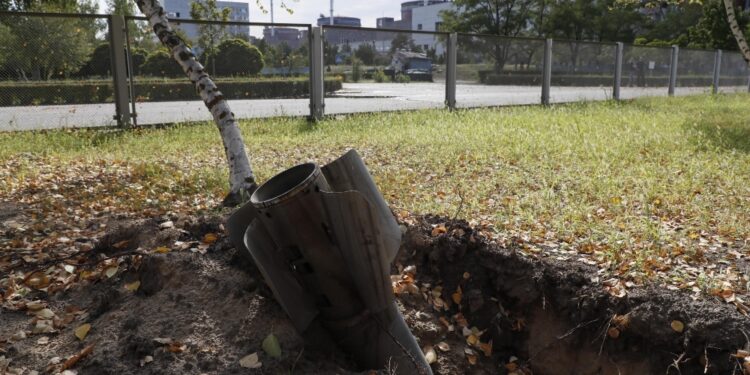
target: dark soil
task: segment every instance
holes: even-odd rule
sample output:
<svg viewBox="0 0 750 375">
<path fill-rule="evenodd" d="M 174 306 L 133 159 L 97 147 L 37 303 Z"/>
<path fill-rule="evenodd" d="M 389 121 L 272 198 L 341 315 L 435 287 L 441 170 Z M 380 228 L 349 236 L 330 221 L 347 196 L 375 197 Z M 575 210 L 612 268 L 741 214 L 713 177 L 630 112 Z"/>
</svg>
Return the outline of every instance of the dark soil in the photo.
<svg viewBox="0 0 750 375">
<path fill-rule="evenodd" d="M 416 265 L 415 283 L 424 289 L 442 286 L 442 298 L 447 301 L 459 286 L 464 294 L 460 305 L 453 304 L 449 311 L 436 311 L 423 294 L 401 295 L 397 298 L 407 321 L 422 346 L 448 344 L 448 351 L 438 350 L 433 370 L 439 374 L 637 374 L 742 374 L 741 363 L 731 355 L 748 344 L 744 332 L 750 332 L 750 320 L 730 306 L 714 300 L 693 301 L 687 294 L 659 289 L 655 286 L 630 290 L 625 298 L 612 297 L 596 278 L 597 269 L 577 263 L 530 259 L 516 251 L 491 245 L 464 222 L 451 222 L 435 217 L 424 217 L 408 228 L 393 274 L 407 266 Z M 340 352 L 321 354 L 320 348 L 306 347 L 263 282 L 256 268 L 235 250 L 224 234 L 203 253 L 186 250 L 132 257 L 128 270 L 93 282 L 85 281 L 51 296 L 38 292 L 37 298 L 49 301 L 49 308 L 57 313 L 77 307 L 85 312 L 57 333 L 31 335 L 32 317 L 27 311 L 0 310 L 0 354 L 11 360 L 9 368 L 44 371 L 53 357 L 67 358 L 93 343 L 95 349 L 71 368 L 81 374 L 128 374 L 169 373 L 178 374 L 285 373 L 346 374 L 358 371 Z M 149 249 L 173 245 L 174 241 L 199 242 L 206 233 L 222 233 L 222 217 L 176 219 L 175 228 L 159 229 L 160 220 L 145 220 L 111 223 L 111 232 L 97 242 L 96 250 L 111 256 L 113 244 L 129 239 L 128 247 Z M 439 319 L 450 320 L 461 311 L 469 325 L 484 331 L 480 341 L 494 343 L 490 357 L 480 353 L 477 363 L 471 366 L 464 351 L 468 344 L 459 327 L 452 333 Z M 262 340 L 272 333 L 280 339 L 282 358 L 272 359 L 262 350 Z M 263 366 L 255 370 L 240 367 L 239 359 L 257 351 Z M 88 321 L 92 328 L 83 342 L 74 336 L 74 328 Z M 169 338 L 184 346 L 175 352 L 155 338 Z M 444 224 L 448 232 L 433 236 L 433 225 Z M 124 284 L 141 281 L 137 292 L 126 290 Z M 684 331 L 676 332 L 670 324 L 675 320 L 684 323 Z M 9 339 L 20 331 L 28 333 L 26 339 Z M 43 336 L 49 337 L 49 343 L 37 342 Z M 617 338 L 607 333 L 617 327 Z M 150 355 L 154 361 L 143 362 Z"/>
</svg>

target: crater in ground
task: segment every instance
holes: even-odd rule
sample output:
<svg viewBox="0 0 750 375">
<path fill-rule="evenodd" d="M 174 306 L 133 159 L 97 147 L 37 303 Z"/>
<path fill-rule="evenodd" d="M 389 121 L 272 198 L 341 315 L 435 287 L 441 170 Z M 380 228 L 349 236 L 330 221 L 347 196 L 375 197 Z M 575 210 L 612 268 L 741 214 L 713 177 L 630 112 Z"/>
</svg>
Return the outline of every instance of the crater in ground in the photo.
<svg viewBox="0 0 750 375">
<path fill-rule="evenodd" d="M 614 297 L 597 277 L 597 268 L 571 261 L 530 259 L 517 250 L 491 244 L 464 222 L 429 216 L 414 219 L 406 228 L 403 244 L 392 271 L 400 308 L 421 346 L 436 351 L 435 374 L 742 374 L 744 363 L 733 355 L 747 346 L 750 321 L 735 309 L 714 299 L 693 301 L 688 295 L 651 286 L 630 289 L 624 297 Z M 146 251 L 121 259 L 117 274 L 74 283 L 68 288 L 50 295 L 36 290 L 23 298 L 42 301 L 59 316 L 73 316 L 53 333 L 33 334 L 35 314 L 12 300 L 5 301 L 0 316 L 1 366 L 24 374 L 58 368 L 50 365 L 56 356 L 63 361 L 93 343 L 93 351 L 70 368 L 80 374 L 199 373 L 211 374 L 244 373 L 295 373 L 342 374 L 363 372 L 340 353 L 325 353 L 304 345 L 251 262 L 236 251 L 223 233 L 223 216 L 182 221 L 166 229 L 158 219 L 118 222 L 93 250 L 112 257 L 112 245 L 129 240 L 128 248 Z M 269 333 L 277 337 L 283 353 L 280 358 L 270 358 L 261 347 Z M 178 250 L 174 242 L 199 243 L 209 233 L 217 233 L 219 238 L 209 246 Z M 239 359 L 256 352 L 263 366 L 253 370 L 241 367 Z M 74 330 L 86 322 L 92 327 L 83 341 L 74 336 Z M 126 288 L 137 280 L 140 285 L 135 292 Z M 163 344 L 164 338 L 180 344 L 176 347 Z M 151 252 L 164 246 L 170 251 Z"/>
</svg>

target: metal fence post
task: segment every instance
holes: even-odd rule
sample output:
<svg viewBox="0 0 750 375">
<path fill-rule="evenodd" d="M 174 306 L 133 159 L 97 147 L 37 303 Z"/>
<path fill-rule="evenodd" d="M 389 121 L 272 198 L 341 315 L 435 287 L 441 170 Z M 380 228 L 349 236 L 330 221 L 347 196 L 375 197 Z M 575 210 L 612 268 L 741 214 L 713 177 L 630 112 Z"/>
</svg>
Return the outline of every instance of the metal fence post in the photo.
<svg viewBox="0 0 750 375">
<path fill-rule="evenodd" d="M 451 110 L 456 109 L 456 83 L 457 79 L 456 75 L 457 71 L 457 57 L 458 41 L 457 33 L 452 33 L 448 35 L 447 44 L 446 76 L 446 106 Z"/>
<path fill-rule="evenodd" d="M 114 118 L 117 122 L 118 126 L 126 127 L 131 125 L 131 118 L 129 98 L 129 92 L 127 76 L 127 59 L 125 51 L 125 21 L 123 16 L 111 15 L 108 18 L 111 65 L 114 89 L 114 99 L 116 111 Z"/>
<path fill-rule="evenodd" d="M 313 27 L 311 35 L 311 54 L 310 71 L 311 81 L 310 104 L 310 116 L 311 120 L 316 121 L 321 120 L 324 115 L 324 98 L 325 94 L 324 81 L 324 51 L 322 27 Z"/>
<path fill-rule="evenodd" d="M 543 61 L 542 91 L 541 100 L 543 105 L 550 105 L 550 90 L 551 86 L 552 64 L 552 50 L 553 40 L 549 38 L 545 40 L 545 45 Z"/>
<path fill-rule="evenodd" d="M 713 73 L 712 90 L 712 94 L 718 93 L 718 89 L 719 87 L 721 70 L 722 50 L 718 49 L 715 53 L 714 68 Z"/>
<path fill-rule="evenodd" d="M 622 76 L 623 61 L 624 45 L 622 42 L 617 42 L 616 45 L 615 70 L 614 82 L 613 93 L 613 100 L 620 100 L 620 95 Z"/>
<path fill-rule="evenodd" d="M 670 64 L 670 72 L 669 81 L 668 96 L 674 96 L 675 92 L 677 76 L 677 72 L 679 52 L 679 48 L 677 45 L 673 45 L 672 50 Z"/>
</svg>

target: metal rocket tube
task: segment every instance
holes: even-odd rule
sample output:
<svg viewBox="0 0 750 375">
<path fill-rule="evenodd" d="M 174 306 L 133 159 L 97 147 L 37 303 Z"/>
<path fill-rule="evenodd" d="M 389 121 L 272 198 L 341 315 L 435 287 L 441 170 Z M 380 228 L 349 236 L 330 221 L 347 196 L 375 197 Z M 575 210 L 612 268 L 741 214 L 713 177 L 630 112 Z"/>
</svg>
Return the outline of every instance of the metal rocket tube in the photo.
<svg viewBox="0 0 750 375">
<path fill-rule="evenodd" d="M 335 341 L 364 368 L 377 369 L 395 365 L 400 373 L 432 374 L 417 343 L 397 309 L 390 283 L 390 265 L 400 245 L 400 229 L 356 151 L 352 150 L 339 159 L 321 168 L 314 164 L 302 164 L 280 173 L 258 188 L 247 205 L 238 210 L 229 220 L 230 235 L 237 246 L 251 255 L 273 292 L 299 332 L 304 334 L 314 321 L 321 324 Z"/>
</svg>

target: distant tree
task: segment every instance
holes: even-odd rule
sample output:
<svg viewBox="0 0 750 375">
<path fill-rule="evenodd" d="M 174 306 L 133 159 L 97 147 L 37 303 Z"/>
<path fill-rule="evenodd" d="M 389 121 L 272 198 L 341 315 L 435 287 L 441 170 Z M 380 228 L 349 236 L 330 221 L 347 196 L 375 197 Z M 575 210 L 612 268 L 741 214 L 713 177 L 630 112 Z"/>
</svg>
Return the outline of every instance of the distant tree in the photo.
<svg viewBox="0 0 750 375">
<path fill-rule="evenodd" d="M 155 51 L 148 55 L 140 69 L 143 74 L 158 77 L 177 77 L 184 76 L 185 73 L 181 70 L 180 66 L 174 62 L 173 58 L 165 51 Z"/>
<path fill-rule="evenodd" d="M 731 50 L 737 50 L 738 46 L 729 24 L 724 5 L 721 0 L 706 0 L 703 5 L 702 14 L 698 22 L 688 29 L 689 38 L 691 46 L 699 48 Z M 739 26 L 742 30 L 747 30 L 748 22 L 748 17 L 747 13 L 739 12 L 737 19 Z"/>
<path fill-rule="evenodd" d="M 489 34 L 508 36 L 518 36 L 525 32 L 530 24 L 534 9 L 538 6 L 538 0 L 454 0 L 455 9 L 441 12 L 443 30 L 447 31 Z"/>
<path fill-rule="evenodd" d="M 136 11 L 135 2 L 131 0 L 107 0 L 107 11 L 109 14 L 127 17 L 131 17 L 136 15 Z M 131 19 L 127 21 L 128 35 L 132 44 L 139 45 L 143 43 L 149 43 L 153 44 L 151 32 L 143 27 L 139 27 L 138 23 L 134 20 Z"/>
<path fill-rule="evenodd" d="M 102 43 L 94 49 L 89 59 L 86 63 L 80 70 L 78 76 L 84 77 L 95 76 L 108 76 L 111 71 L 111 51 L 108 43 Z"/>
<path fill-rule="evenodd" d="M 685 47 L 689 45 L 690 39 L 688 30 L 699 22 L 703 13 L 703 8 L 701 4 L 695 3 L 687 4 L 683 7 L 675 7 L 664 15 L 664 17 L 658 20 L 650 20 L 646 22 L 644 29 L 639 36 L 649 42 L 658 40 L 665 41 Z"/>
<path fill-rule="evenodd" d="M 211 71 L 213 76 L 217 74 L 215 69 L 216 62 L 213 58 L 216 54 L 218 45 L 227 38 L 226 26 L 218 24 L 200 24 L 198 27 L 198 35 L 197 45 L 201 50 L 201 54 L 203 58 L 203 65 Z M 218 9 L 217 0 L 198 0 L 190 3 L 191 8 L 190 13 L 191 18 L 197 20 L 203 20 L 227 22 L 231 12 L 230 8 Z"/>
<path fill-rule="evenodd" d="M 515 37 L 530 33 L 529 28 L 532 24 L 534 9 L 538 7 L 538 0 L 454 0 L 455 9 L 441 12 L 443 29 L 447 31 L 488 34 Z M 512 46 L 509 39 L 488 39 L 475 39 L 474 45 L 465 47 L 474 51 L 480 51 L 494 60 L 495 71 L 501 71 L 512 54 Z"/>
<path fill-rule="evenodd" d="M 99 26 L 90 19 L 73 19 L 30 17 L 19 15 L 2 20 L 11 32 L 6 34 L 3 48 L 5 56 L 6 65 L 17 74 L 19 79 L 49 79 L 55 77 L 68 77 L 79 70 L 87 60 L 93 48 Z M 90 11 L 89 2 L 64 6 L 31 4 L 30 11 L 56 12 L 67 12 Z"/>
<path fill-rule="evenodd" d="M 241 39 L 230 39 L 224 41 L 217 46 L 217 53 L 215 57 L 217 73 L 221 75 L 257 75 L 264 67 L 263 55 L 258 48 Z"/>
<path fill-rule="evenodd" d="M 373 44 L 365 43 L 359 46 L 354 53 L 357 58 L 362 61 L 363 64 L 368 65 L 373 65 L 377 52 Z"/>
</svg>

